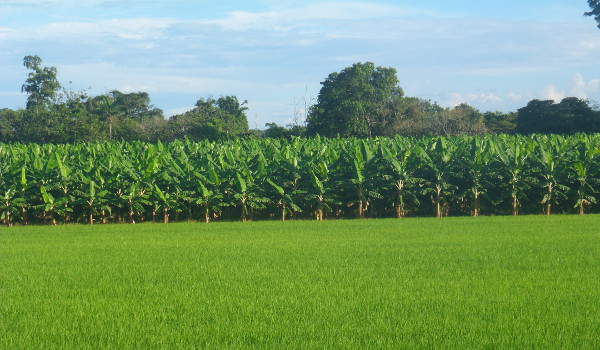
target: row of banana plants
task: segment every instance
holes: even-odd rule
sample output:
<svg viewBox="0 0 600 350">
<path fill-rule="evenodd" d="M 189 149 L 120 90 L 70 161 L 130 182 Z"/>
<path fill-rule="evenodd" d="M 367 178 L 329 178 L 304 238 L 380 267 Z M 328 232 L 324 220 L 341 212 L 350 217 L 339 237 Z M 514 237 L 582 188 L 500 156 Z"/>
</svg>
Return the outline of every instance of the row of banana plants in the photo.
<svg viewBox="0 0 600 350">
<path fill-rule="evenodd" d="M 4 225 L 38 223 L 52 224 L 76 222 L 90 223 L 195 220 L 208 222 L 212 220 L 308 219 L 425 216 L 472 215 L 502 215 L 600 212 L 598 203 L 600 184 L 600 134 L 562 137 L 557 135 L 411 138 L 407 137 L 365 139 L 319 138 L 283 140 L 271 139 L 250 139 L 221 142 L 191 142 L 187 140 L 164 144 L 118 142 L 58 145 L 0 144 L 0 218 Z"/>
</svg>

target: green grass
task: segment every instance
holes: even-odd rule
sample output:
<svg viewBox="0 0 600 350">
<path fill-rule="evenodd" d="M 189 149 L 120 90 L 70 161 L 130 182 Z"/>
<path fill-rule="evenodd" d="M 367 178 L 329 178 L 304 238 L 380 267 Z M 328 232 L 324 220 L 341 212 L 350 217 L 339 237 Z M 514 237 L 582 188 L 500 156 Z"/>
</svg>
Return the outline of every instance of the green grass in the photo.
<svg viewBox="0 0 600 350">
<path fill-rule="evenodd" d="M 324 349 L 436 348 L 459 349 L 479 348 L 600 349 L 600 216 L 500 217 L 306 222 L 276 222 L 193 224 L 154 224 L 0 228 L 0 349 L 221 349 L 225 348 Z"/>
</svg>

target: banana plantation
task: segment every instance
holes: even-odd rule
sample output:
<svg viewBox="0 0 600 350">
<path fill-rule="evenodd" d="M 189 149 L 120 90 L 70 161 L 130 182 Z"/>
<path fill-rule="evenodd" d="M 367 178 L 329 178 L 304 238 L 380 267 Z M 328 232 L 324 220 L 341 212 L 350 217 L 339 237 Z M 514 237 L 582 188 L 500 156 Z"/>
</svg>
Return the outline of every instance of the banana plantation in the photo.
<svg viewBox="0 0 600 350">
<path fill-rule="evenodd" d="M 600 134 L 580 135 L 564 137 L 558 135 L 411 138 L 405 137 L 365 139 L 343 138 L 328 139 L 320 138 L 282 140 L 272 139 L 250 139 L 210 142 L 177 141 L 170 143 L 117 142 L 70 144 L 0 144 L 0 218 L 3 224 L 114 223 L 189 221 L 225 221 L 403 217 L 410 216 L 459 216 L 573 213 L 600 213 Z"/>
</svg>

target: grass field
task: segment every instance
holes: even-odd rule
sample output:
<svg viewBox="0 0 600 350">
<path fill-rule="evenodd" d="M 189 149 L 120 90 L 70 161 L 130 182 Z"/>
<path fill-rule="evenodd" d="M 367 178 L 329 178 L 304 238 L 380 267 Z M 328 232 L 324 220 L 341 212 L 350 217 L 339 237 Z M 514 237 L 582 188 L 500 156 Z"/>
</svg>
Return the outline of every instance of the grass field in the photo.
<svg viewBox="0 0 600 350">
<path fill-rule="evenodd" d="M 440 219 L 369 220 L 310 222 L 253 222 L 247 223 L 110 225 L 0 228 L 0 349 L 212 349 L 263 348 L 282 349 L 479 348 L 600 349 L 600 215 L 588 216 L 444 218 Z"/>
</svg>

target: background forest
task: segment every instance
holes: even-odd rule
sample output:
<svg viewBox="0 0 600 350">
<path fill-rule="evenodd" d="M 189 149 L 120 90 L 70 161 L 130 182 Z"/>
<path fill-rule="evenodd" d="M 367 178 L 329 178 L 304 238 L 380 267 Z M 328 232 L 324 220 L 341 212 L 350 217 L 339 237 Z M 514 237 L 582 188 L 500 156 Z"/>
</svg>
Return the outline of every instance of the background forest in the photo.
<svg viewBox="0 0 600 350">
<path fill-rule="evenodd" d="M 591 133 L 600 132 L 600 110 L 594 102 L 573 97 L 568 97 L 557 103 L 551 100 L 533 100 L 516 112 L 480 111 L 465 103 L 448 109 L 432 101 L 404 95 L 394 68 L 379 67 L 370 62 L 357 63 L 338 72 L 332 73 L 321 83 L 322 87 L 316 102 L 307 108 L 305 115 L 293 115 L 296 122 L 285 127 L 267 122 L 265 130 L 249 129 L 245 112 L 247 101 L 241 101 L 235 96 L 199 98 L 192 110 L 166 118 L 162 110 L 153 105 L 147 92 L 122 92 L 114 90 L 102 95 L 90 96 L 85 92 L 77 92 L 64 89 L 58 80 L 56 68 L 43 66 L 39 56 L 25 56 L 24 65 L 30 72 L 21 90 L 28 95 L 25 109 L 0 109 L 0 142 L 65 143 L 116 140 L 132 141 L 165 142 L 187 138 L 193 141 L 226 139 L 234 137 L 278 137 L 322 135 L 327 137 L 426 136 L 452 136 L 459 135 L 551 133 L 556 134 Z"/>
</svg>

